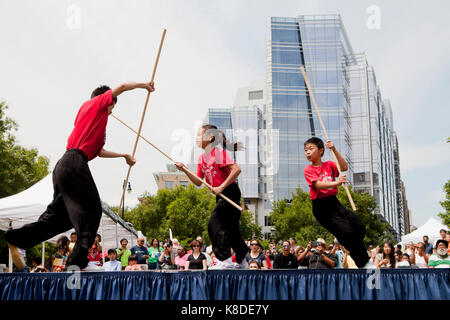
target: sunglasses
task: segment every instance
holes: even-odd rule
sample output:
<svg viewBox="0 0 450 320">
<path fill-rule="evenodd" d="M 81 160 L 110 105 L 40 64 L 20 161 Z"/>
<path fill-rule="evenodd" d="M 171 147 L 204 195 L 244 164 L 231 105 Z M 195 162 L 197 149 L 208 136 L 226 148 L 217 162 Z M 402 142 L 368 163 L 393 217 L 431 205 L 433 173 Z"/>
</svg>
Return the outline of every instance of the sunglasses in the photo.
<svg viewBox="0 0 450 320">
<path fill-rule="evenodd" d="M 284 248 L 290 248 L 290 245 L 283 245 Z"/>
<path fill-rule="evenodd" d="M 200 247 L 200 245 L 193 245 L 193 247 Z"/>
<path fill-rule="evenodd" d="M 256 243 L 252 243 L 249 245 L 254 246 L 259 245 Z"/>
</svg>

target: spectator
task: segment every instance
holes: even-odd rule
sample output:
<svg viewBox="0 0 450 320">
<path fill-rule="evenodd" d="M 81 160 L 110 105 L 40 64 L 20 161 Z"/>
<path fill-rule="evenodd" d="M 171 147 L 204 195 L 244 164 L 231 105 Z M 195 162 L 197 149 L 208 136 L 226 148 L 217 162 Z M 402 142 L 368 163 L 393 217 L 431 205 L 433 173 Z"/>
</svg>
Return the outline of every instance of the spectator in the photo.
<svg viewBox="0 0 450 320">
<path fill-rule="evenodd" d="M 200 251 L 202 252 L 206 252 L 206 245 L 204 244 L 201 236 L 199 236 L 195 239 L 200 243 Z"/>
<path fill-rule="evenodd" d="M 32 271 L 31 269 L 30 273 L 49 272 L 48 271 L 44 266 L 40 265 L 38 260 L 37 259 L 33 259 L 32 262 Z"/>
<path fill-rule="evenodd" d="M 401 253 L 402 249 L 402 245 L 401 244 L 397 244 L 396 248 L 397 249 L 393 251 L 400 251 Z"/>
<path fill-rule="evenodd" d="M 175 258 L 176 258 L 178 254 L 178 250 L 180 246 L 178 239 L 174 238 L 173 240 L 172 238 L 172 250 Z"/>
<path fill-rule="evenodd" d="M 339 243 L 336 238 L 334 244 L 334 245 L 330 253 L 334 255 L 336 259 L 336 264 L 335 268 L 342 269 L 340 268 L 344 268 L 344 252 L 341 248 Z"/>
<path fill-rule="evenodd" d="M 447 232 L 446 239 L 446 241 L 450 243 L 450 233 Z M 447 251 L 450 256 L 450 246 Z"/>
<path fill-rule="evenodd" d="M 418 267 L 412 264 L 411 263 L 409 254 L 405 253 L 403 253 L 400 258 L 400 261 L 396 264 L 396 268 L 401 269 L 415 269 Z"/>
<path fill-rule="evenodd" d="M 207 262 L 205 254 L 204 254 L 200 251 L 201 245 L 201 243 L 197 240 L 193 240 L 190 244 L 190 246 L 192 250 L 192 254 L 189 255 L 185 266 L 186 270 L 206 270 L 207 268 Z"/>
<path fill-rule="evenodd" d="M 53 258 L 52 268 L 52 272 L 60 272 L 65 271 L 65 267 L 67 259 L 69 255 L 69 240 L 66 236 L 62 236 L 58 238 L 57 242 L 58 250 L 55 254 Z"/>
<path fill-rule="evenodd" d="M 343 261 L 343 267 L 347 269 L 359 269 L 356 264 L 352 257 L 351 257 L 349 252 L 346 248 L 341 245 L 340 246 L 344 254 Z M 366 268 L 375 268 L 375 266 L 373 263 L 373 259 L 369 260 L 369 266 Z M 372 263 L 372 267 L 368 267 L 371 265 Z"/>
<path fill-rule="evenodd" d="M 72 232 L 70 235 L 69 252 L 70 253 L 72 253 L 77 240 L 77 236 L 76 232 Z"/>
<path fill-rule="evenodd" d="M 329 252 L 329 247 L 325 240 L 322 238 L 318 238 L 316 241 L 316 242 L 321 243 L 324 250 L 328 255 Z"/>
<path fill-rule="evenodd" d="M 401 259 L 402 254 L 403 254 L 402 252 L 397 250 L 397 251 L 394 252 L 395 262 L 398 263 Z"/>
<path fill-rule="evenodd" d="M 394 249 L 393 245 L 389 242 L 385 242 L 383 245 L 383 248 L 381 252 L 376 255 L 375 260 L 375 266 L 379 268 L 395 268 L 396 263 L 396 259 L 394 253 Z"/>
<path fill-rule="evenodd" d="M 103 267 L 105 271 L 121 271 L 122 269 L 122 264 L 120 261 L 116 260 L 117 258 L 117 251 L 113 249 L 109 249 L 108 252 L 109 261 L 105 262 L 104 266 Z"/>
<path fill-rule="evenodd" d="M 98 233 L 95 238 L 95 239 L 94 243 L 88 253 L 89 266 L 93 266 L 94 265 L 101 266 L 101 259 L 102 247 L 100 243 L 101 241 L 101 237 Z"/>
<path fill-rule="evenodd" d="M 440 235 L 442 240 L 446 240 L 446 236 L 447 232 L 445 229 L 441 229 L 440 231 Z"/>
<path fill-rule="evenodd" d="M 430 242 L 429 244 L 429 237 L 426 235 L 424 235 L 423 238 L 423 242 L 425 246 L 425 255 L 426 253 L 429 257 L 432 253 L 433 255 L 433 246 Z"/>
<path fill-rule="evenodd" d="M 289 242 L 285 240 L 282 244 L 282 252 L 275 255 L 274 258 L 273 265 L 273 269 L 296 269 L 298 268 L 298 264 L 297 259 L 292 253 L 290 253 L 291 246 Z"/>
<path fill-rule="evenodd" d="M 410 258 L 413 253 L 415 249 L 415 245 L 413 241 L 409 241 L 411 242 L 405 246 L 405 254 L 406 252 L 409 256 Z"/>
<path fill-rule="evenodd" d="M 320 242 L 309 242 L 305 251 L 297 258 L 300 264 L 308 267 L 308 269 L 325 269 L 334 268 L 336 264 L 336 259 L 334 255 L 330 253 L 325 253 L 325 245 Z M 311 252 L 314 254 L 307 254 Z"/>
<path fill-rule="evenodd" d="M 268 269 L 272 269 L 273 267 L 272 268 L 273 255 L 272 257 L 272 261 L 271 258 L 271 252 L 268 248 L 264 253 L 266 258 L 267 264 Z"/>
<path fill-rule="evenodd" d="M 254 239 L 250 241 L 250 251 L 247 255 L 245 259 L 246 259 L 248 264 L 251 260 L 255 260 L 259 262 L 258 263 L 262 268 L 263 269 L 268 269 L 267 259 L 263 253 L 262 252 L 263 248 L 258 239 Z"/>
<path fill-rule="evenodd" d="M 297 246 L 295 238 L 291 237 L 290 239 L 289 237 L 289 242 L 291 246 L 291 253 L 294 254 L 295 254 L 296 249 L 297 251 L 298 246 Z"/>
<path fill-rule="evenodd" d="M 124 270 L 128 264 L 128 259 L 130 255 L 131 257 L 131 250 L 127 249 L 128 241 L 126 238 L 120 240 L 121 248 L 116 249 L 117 253 L 117 256 L 120 261 L 122 266 L 122 270 Z"/>
<path fill-rule="evenodd" d="M 158 263 L 157 263 L 162 251 L 164 250 L 160 246 L 159 241 L 157 238 L 153 238 L 150 244 L 151 244 L 150 248 L 148 250 L 148 256 L 149 254 L 148 263 L 148 269 L 153 270 L 158 268 Z"/>
<path fill-rule="evenodd" d="M 413 250 L 413 253 L 410 258 L 411 263 L 419 268 L 427 268 L 428 264 L 429 256 L 425 254 L 425 244 L 420 242 L 419 243 L 415 245 L 415 250 Z"/>
<path fill-rule="evenodd" d="M 208 246 L 206 249 L 206 251 L 204 253 L 207 259 L 207 268 L 210 268 L 213 264 L 213 260 L 211 255 L 213 254 L 212 246 Z"/>
<path fill-rule="evenodd" d="M 135 254 L 138 259 L 137 264 L 147 264 L 146 259 L 149 259 L 148 251 L 147 247 L 144 246 L 144 238 L 138 238 L 137 241 L 137 245 L 132 247 L 130 251 L 134 256 Z"/>
<path fill-rule="evenodd" d="M 251 260 L 248 262 L 249 268 L 248 266 L 249 270 L 251 270 L 261 269 L 261 267 L 258 261 L 259 260 Z"/>
<path fill-rule="evenodd" d="M 129 265 L 125 268 L 125 271 L 141 271 L 142 269 L 141 265 L 138 264 L 138 259 L 137 255 L 133 254 L 128 258 Z"/>
<path fill-rule="evenodd" d="M 175 260 L 173 253 L 172 243 L 170 240 L 166 241 L 163 246 L 163 251 L 158 260 L 159 266 L 160 269 L 165 270 L 176 269 Z"/>
<path fill-rule="evenodd" d="M 450 257 L 448 254 L 448 243 L 446 240 L 440 239 L 436 242 L 437 251 L 436 254 L 434 254 L 429 257 L 428 266 L 430 268 L 450 268 Z"/>
<path fill-rule="evenodd" d="M 186 253 L 186 249 L 182 246 L 181 245 L 178 249 L 178 253 L 176 257 L 175 258 L 175 264 L 178 265 L 178 266 L 180 270 L 184 270 L 188 256 Z"/>
</svg>

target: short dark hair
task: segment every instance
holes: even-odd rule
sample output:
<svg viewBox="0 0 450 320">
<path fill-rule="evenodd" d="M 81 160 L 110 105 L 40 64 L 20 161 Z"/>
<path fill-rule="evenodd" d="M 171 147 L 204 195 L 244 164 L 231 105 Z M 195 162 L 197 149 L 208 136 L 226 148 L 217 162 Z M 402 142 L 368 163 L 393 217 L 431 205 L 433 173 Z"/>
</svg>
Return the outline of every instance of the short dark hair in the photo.
<svg viewBox="0 0 450 320">
<path fill-rule="evenodd" d="M 133 254 L 129 256 L 128 261 L 138 261 L 138 259 L 137 255 Z"/>
<path fill-rule="evenodd" d="M 448 241 L 443 239 L 439 239 L 438 241 L 437 239 L 436 246 L 435 244 L 436 248 L 437 248 L 440 243 L 443 243 L 448 249 Z"/>
<path fill-rule="evenodd" d="M 108 255 L 114 253 L 116 253 L 117 254 L 116 250 L 112 249 L 109 249 L 108 251 Z"/>
<path fill-rule="evenodd" d="M 442 229 L 438 232 L 440 232 L 444 231 L 446 233 L 448 232 L 444 229 Z"/>
<path fill-rule="evenodd" d="M 127 241 L 128 244 L 128 240 L 125 238 L 121 239 L 120 242 L 121 244 L 124 240 Z"/>
<path fill-rule="evenodd" d="M 316 137 L 312 137 L 310 138 L 304 142 L 304 146 L 305 148 L 307 144 L 313 144 L 317 146 L 319 150 L 321 149 L 325 149 L 324 142 L 319 138 Z M 322 157 L 323 155 L 325 150 L 324 150 L 321 155 Z"/>
<path fill-rule="evenodd" d="M 70 236 L 74 235 L 78 235 L 77 234 L 76 232 L 72 232 L 70 235 Z"/>
<path fill-rule="evenodd" d="M 109 86 L 105 85 L 101 85 L 92 91 L 91 95 L 91 99 L 108 91 L 112 89 Z M 117 103 L 117 97 L 114 97 L 113 99 L 114 103 Z"/>
</svg>

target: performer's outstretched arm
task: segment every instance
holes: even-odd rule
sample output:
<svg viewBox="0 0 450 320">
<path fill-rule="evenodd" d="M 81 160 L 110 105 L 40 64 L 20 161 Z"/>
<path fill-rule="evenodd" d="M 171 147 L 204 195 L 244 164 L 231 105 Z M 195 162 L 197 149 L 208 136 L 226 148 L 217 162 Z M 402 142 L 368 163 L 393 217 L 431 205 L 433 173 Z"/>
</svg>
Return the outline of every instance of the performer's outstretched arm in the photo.
<svg viewBox="0 0 450 320">
<path fill-rule="evenodd" d="M 133 166 L 136 162 L 135 158 L 128 154 L 118 153 L 110 151 L 108 151 L 104 149 L 102 149 L 99 154 L 99 157 L 106 158 L 117 158 L 121 157 L 125 158 L 126 161 L 129 166 Z"/>
<path fill-rule="evenodd" d="M 146 89 L 150 92 L 152 92 L 155 90 L 154 85 L 154 81 L 147 83 L 141 82 L 143 83 L 133 82 L 125 83 L 120 85 L 112 90 L 112 97 L 115 98 L 124 92 L 138 88 L 142 88 Z"/>
</svg>

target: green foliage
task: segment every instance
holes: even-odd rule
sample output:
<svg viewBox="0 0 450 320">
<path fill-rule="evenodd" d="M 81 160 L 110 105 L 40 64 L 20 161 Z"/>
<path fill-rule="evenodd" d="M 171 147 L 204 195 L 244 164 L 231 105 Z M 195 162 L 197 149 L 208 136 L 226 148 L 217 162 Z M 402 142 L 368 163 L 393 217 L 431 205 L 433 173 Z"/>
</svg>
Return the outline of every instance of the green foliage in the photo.
<svg viewBox="0 0 450 320">
<path fill-rule="evenodd" d="M 131 222 L 136 230 L 140 230 L 149 240 L 155 237 L 160 240 L 169 238 L 169 227 L 172 231 L 173 237 L 178 239 L 181 245 L 189 247 L 189 243 L 199 235 L 203 238 L 204 243 L 208 245 L 210 242 L 207 230 L 207 224 L 216 203 L 215 198 L 207 188 L 197 188 L 192 185 L 186 187 L 180 186 L 173 189 L 159 189 L 156 195 L 144 195 L 142 203 L 125 213 L 125 219 Z M 240 230 L 244 238 L 249 238 L 255 234 L 260 236 L 261 228 L 253 222 L 253 218 L 248 211 L 244 211 L 241 216 L 240 223 Z"/>
<path fill-rule="evenodd" d="M 446 195 L 446 200 L 440 202 L 441 205 L 445 211 L 446 212 L 440 213 L 438 215 L 442 220 L 444 225 L 446 225 L 449 229 L 450 227 L 450 180 L 448 180 L 445 184 L 443 189 Z"/>
<path fill-rule="evenodd" d="M 308 192 L 305 192 L 298 188 L 292 198 L 291 204 L 284 199 L 274 203 L 274 209 L 270 216 L 271 223 L 276 228 L 276 240 L 286 240 L 293 236 L 299 245 L 307 245 L 308 241 L 313 241 L 318 238 L 322 238 L 329 243 L 333 242 L 334 236 L 319 224 L 312 213 L 312 204 Z M 380 217 L 375 214 L 376 202 L 374 198 L 367 193 L 361 193 L 350 191 L 353 199 L 357 208 L 356 214 L 366 225 L 366 236 L 364 241 L 366 245 L 372 244 L 373 245 L 379 244 L 386 240 L 394 242 L 394 238 L 389 231 L 389 225 L 381 221 Z M 342 187 L 339 187 L 338 199 L 345 207 L 351 207 L 346 194 Z"/>
<path fill-rule="evenodd" d="M 27 149 L 16 144 L 16 139 L 12 133 L 12 131 L 17 129 L 17 125 L 14 120 L 6 117 L 5 112 L 7 105 L 3 103 L 0 103 L 0 190 L 0 198 L 15 194 L 31 186 L 43 178 L 50 172 L 48 171 L 49 159 L 38 155 L 38 150 L 34 148 Z"/>
</svg>

